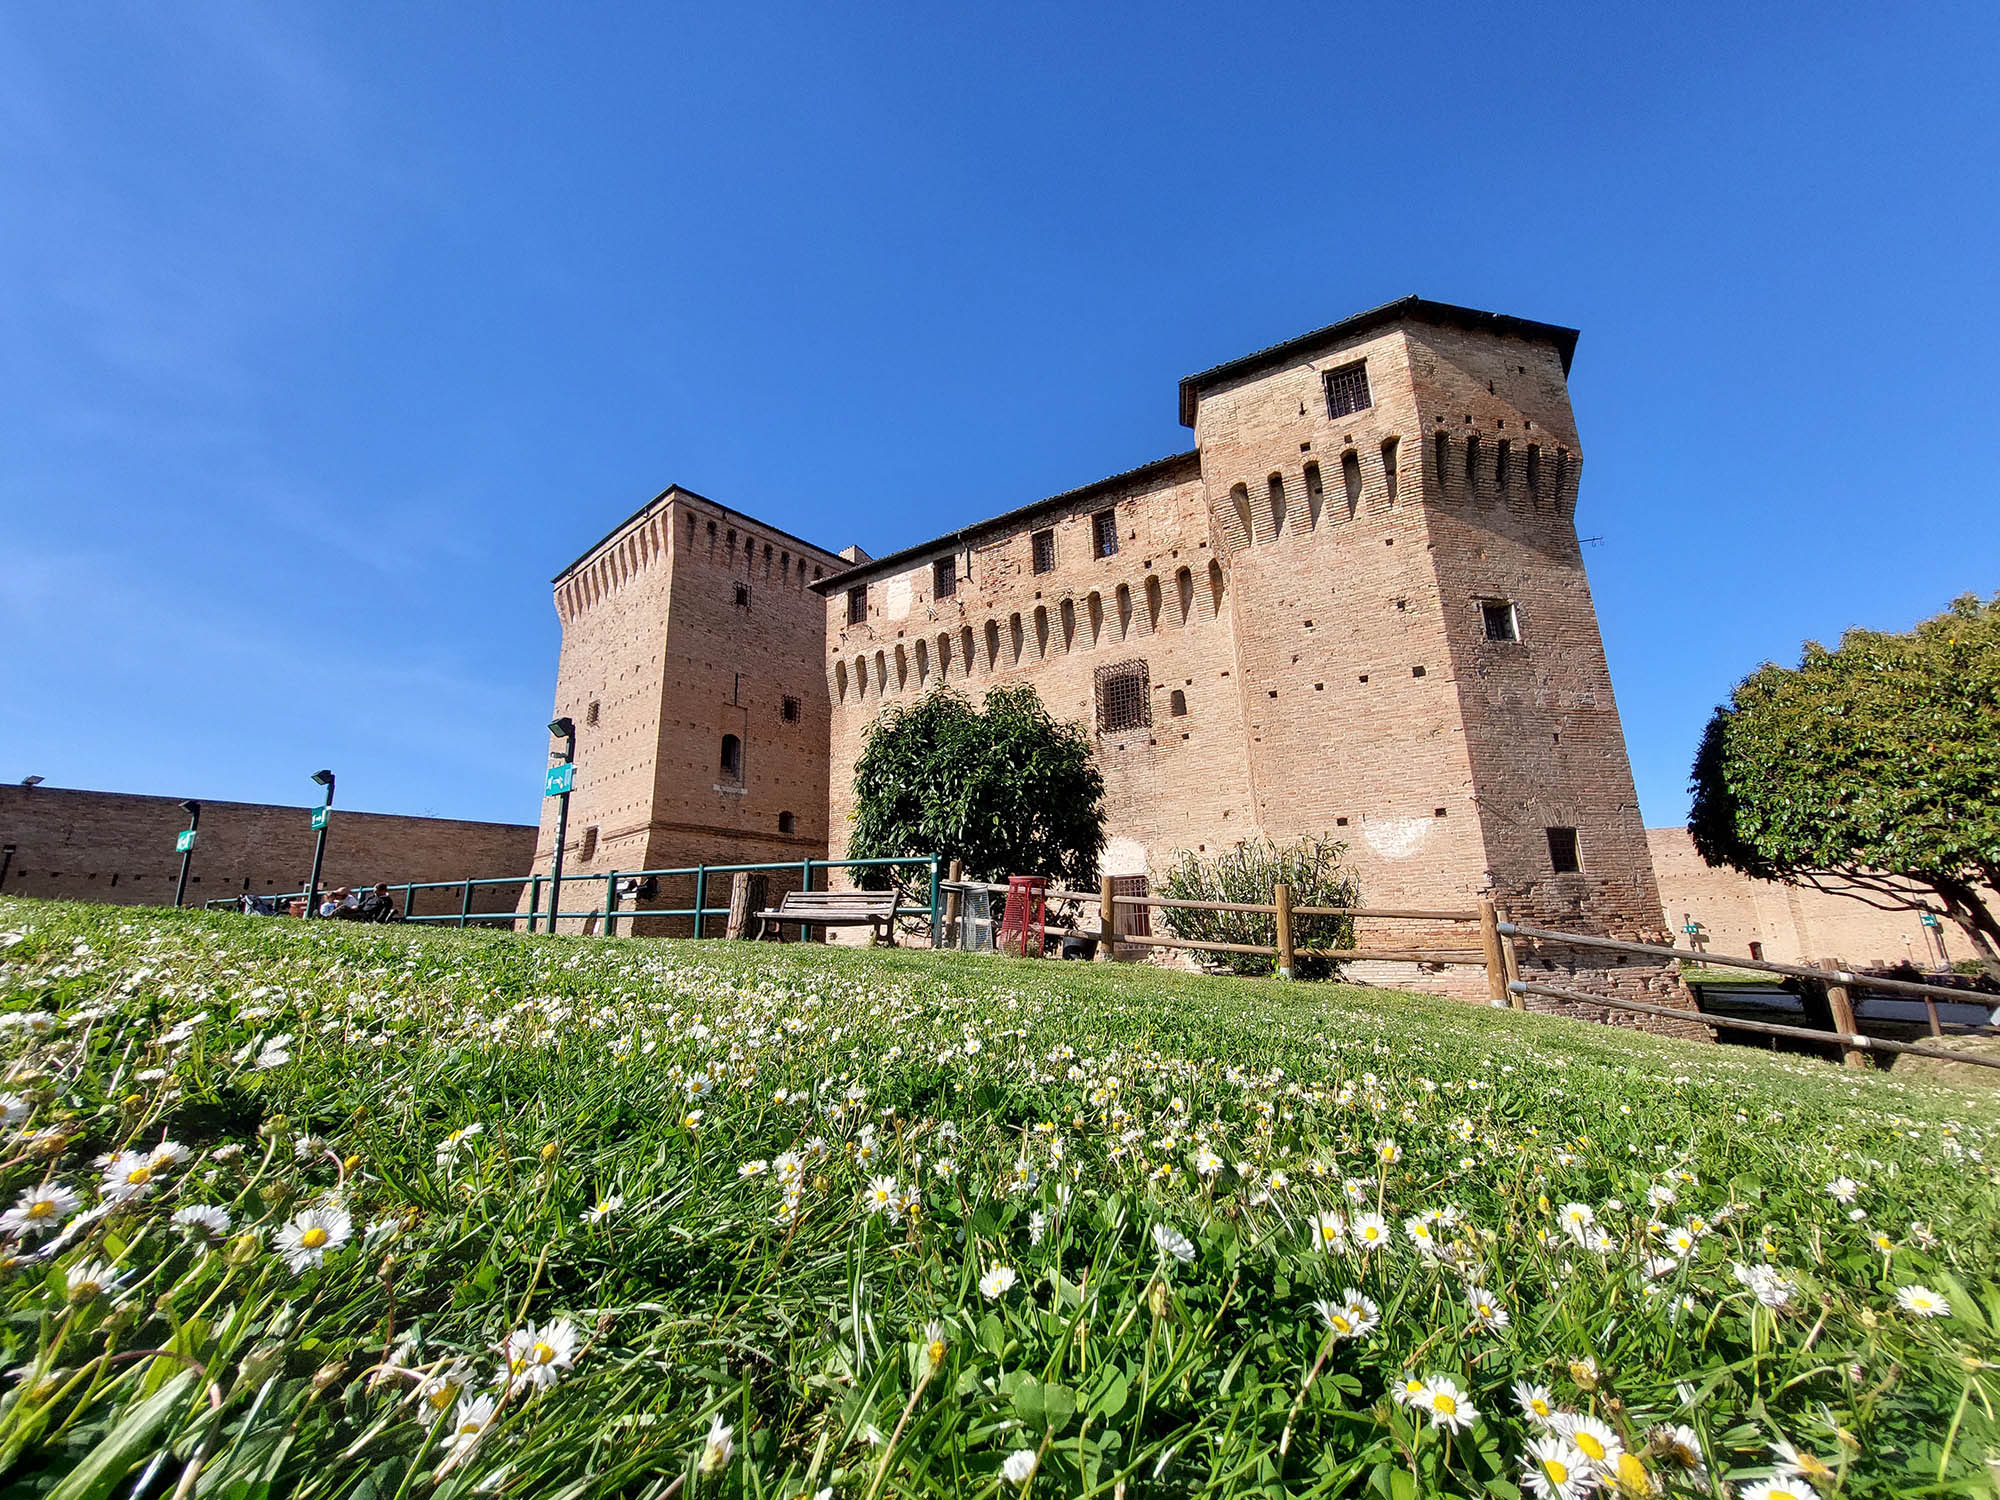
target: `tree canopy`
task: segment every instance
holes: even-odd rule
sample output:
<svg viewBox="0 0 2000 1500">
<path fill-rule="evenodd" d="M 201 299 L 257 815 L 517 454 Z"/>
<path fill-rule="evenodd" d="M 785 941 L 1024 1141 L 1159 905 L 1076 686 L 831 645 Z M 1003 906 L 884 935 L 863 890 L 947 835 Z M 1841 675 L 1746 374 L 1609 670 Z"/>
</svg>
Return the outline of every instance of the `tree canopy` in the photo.
<svg viewBox="0 0 2000 1500">
<path fill-rule="evenodd" d="M 992 881 L 1013 874 L 1046 874 L 1073 888 L 1093 884 L 1104 843 L 1103 784 L 1085 728 L 1054 719 L 1031 686 L 991 689 L 979 709 L 957 691 L 942 688 L 884 710 L 871 726 L 854 774 L 857 805 L 847 851 L 856 858 L 938 853 L 963 862 L 967 875 Z"/>
<path fill-rule="evenodd" d="M 1970 594 L 1906 634 L 1850 629 L 1834 651 L 1809 641 L 1795 670 L 1768 663 L 1741 682 L 1707 726 L 1693 769 L 1690 833 L 1705 861 L 1750 875 L 1854 895 L 1881 908 L 1937 908 L 1966 934 L 1987 970 L 2000 978 L 2000 931 L 1990 903 L 2000 880 L 2000 596 L 1985 602 Z"/>
</svg>

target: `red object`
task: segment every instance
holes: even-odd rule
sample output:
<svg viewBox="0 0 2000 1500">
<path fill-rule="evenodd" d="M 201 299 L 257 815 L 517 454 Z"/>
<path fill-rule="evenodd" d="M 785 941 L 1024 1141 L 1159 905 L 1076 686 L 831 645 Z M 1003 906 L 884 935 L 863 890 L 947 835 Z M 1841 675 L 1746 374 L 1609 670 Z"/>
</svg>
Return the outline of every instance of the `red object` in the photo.
<svg viewBox="0 0 2000 1500">
<path fill-rule="evenodd" d="M 1046 893 L 1049 881 L 1046 877 L 1010 876 L 1001 929 L 997 946 L 1002 954 L 1041 957 L 1046 936 Z"/>
</svg>

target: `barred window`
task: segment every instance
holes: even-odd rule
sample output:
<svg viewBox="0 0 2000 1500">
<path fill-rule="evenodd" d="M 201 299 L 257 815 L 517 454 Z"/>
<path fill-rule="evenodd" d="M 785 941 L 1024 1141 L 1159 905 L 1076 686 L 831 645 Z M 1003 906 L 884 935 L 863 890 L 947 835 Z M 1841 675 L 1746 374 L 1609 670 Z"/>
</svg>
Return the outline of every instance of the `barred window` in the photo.
<svg viewBox="0 0 2000 1500">
<path fill-rule="evenodd" d="M 956 555 L 938 560 L 933 563 L 933 598 L 940 599 L 955 596 L 957 579 Z"/>
<path fill-rule="evenodd" d="M 1134 660 L 1099 668 L 1095 674 L 1095 688 L 1098 728 L 1101 733 L 1121 732 L 1150 726 L 1150 683 L 1147 664 L 1145 660 Z"/>
<path fill-rule="evenodd" d="M 781 719 L 787 723 L 796 723 L 801 720 L 802 712 L 802 706 L 801 699 L 796 696 L 786 695 L 782 697 L 781 712 Z"/>
<path fill-rule="evenodd" d="M 1324 378 L 1329 417 L 1335 419 L 1357 412 L 1369 409 L 1372 405 L 1364 361 L 1327 372 Z"/>
<path fill-rule="evenodd" d="M 1552 868 L 1555 873 L 1580 873 L 1580 863 L 1577 830 L 1572 827 L 1547 827 L 1546 832 Z"/>
<path fill-rule="evenodd" d="M 865 585 L 850 588 L 847 595 L 847 620 L 850 625 L 864 623 L 867 617 L 867 589 Z"/>
<path fill-rule="evenodd" d="M 1054 571 L 1056 557 L 1054 532 L 1051 528 L 1032 533 L 1032 571 L 1036 574 L 1044 574 Z"/>
<path fill-rule="evenodd" d="M 1114 556 L 1119 550 L 1115 509 L 1095 513 L 1093 517 L 1093 539 L 1095 556 L 1099 558 Z"/>
</svg>

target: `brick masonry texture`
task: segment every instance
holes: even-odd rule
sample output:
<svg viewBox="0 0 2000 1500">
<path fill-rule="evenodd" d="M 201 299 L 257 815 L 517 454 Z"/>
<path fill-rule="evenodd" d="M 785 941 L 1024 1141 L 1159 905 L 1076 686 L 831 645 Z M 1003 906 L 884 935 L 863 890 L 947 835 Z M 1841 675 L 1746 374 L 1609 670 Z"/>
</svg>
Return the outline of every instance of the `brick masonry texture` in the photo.
<svg viewBox="0 0 2000 1500">
<path fill-rule="evenodd" d="M 1650 828 L 1647 835 L 1667 917 L 1681 946 L 1689 944 L 1680 928 L 1691 918 L 1707 930 L 1707 952 L 1807 964 L 1834 957 L 1849 966 L 1881 967 L 1909 961 L 1923 968 L 1936 964 L 1936 940 L 1926 933 L 1915 910 L 1884 911 L 1852 897 L 1750 878 L 1731 870 L 1710 868 L 1700 859 L 1686 828 Z M 1948 959 L 1972 958 L 1971 946 L 1956 927 L 1947 923 L 1940 929 Z"/>
<path fill-rule="evenodd" d="M 188 817 L 174 798 L 58 788 L 0 786 L 0 894 L 121 904 L 171 905 L 181 860 L 173 846 Z M 355 812 L 335 807 L 328 829 L 322 886 L 522 877 L 532 860 L 535 830 L 529 826 Z M 204 800 L 186 900 L 189 907 L 248 891 L 266 895 L 302 890 L 309 877 L 315 837 L 308 808 Z M 476 910 L 507 911 L 518 902 L 519 885 L 482 888 Z M 457 912 L 461 905 L 455 892 L 420 892 L 419 912 Z"/>
<path fill-rule="evenodd" d="M 578 766 L 565 847 L 564 910 L 603 909 L 606 887 L 567 876 L 736 863 L 771 863 L 823 857 L 827 848 L 829 702 L 819 662 L 826 604 L 808 585 L 849 565 L 845 559 L 676 486 L 669 488 L 554 580 L 554 601 L 563 632 L 553 713 L 576 724 Z M 555 846 L 557 803 L 546 799 L 534 859 L 536 873 L 549 874 Z M 670 879 L 645 907 L 686 909 L 694 905 L 693 877 Z M 686 919 L 621 919 L 620 932 L 686 933 Z M 702 904 L 726 908 L 729 882 L 720 876 Z M 771 876 L 771 899 L 800 883 L 796 874 Z M 724 736 L 736 742 L 735 770 L 723 765 Z M 582 918 L 562 930 L 596 930 L 597 923 Z"/>
</svg>

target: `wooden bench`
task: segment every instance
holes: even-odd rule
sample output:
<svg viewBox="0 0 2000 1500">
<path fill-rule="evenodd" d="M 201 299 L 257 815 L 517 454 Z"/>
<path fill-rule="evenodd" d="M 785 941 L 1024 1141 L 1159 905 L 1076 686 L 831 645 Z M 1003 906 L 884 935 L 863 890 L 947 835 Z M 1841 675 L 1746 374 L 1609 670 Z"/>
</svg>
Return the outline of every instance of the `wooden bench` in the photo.
<svg viewBox="0 0 2000 1500">
<path fill-rule="evenodd" d="M 896 892 L 848 891 L 791 891 L 786 893 L 778 908 L 761 910 L 752 915 L 760 924 L 756 937 L 760 941 L 770 932 L 783 942 L 782 925 L 791 921 L 800 924 L 802 939 L 810 927 L 854 926 L 869 925 L 874 929 L 871 941 L 884 941 L 894 947 L 893 926 Z"/>
</svg>

